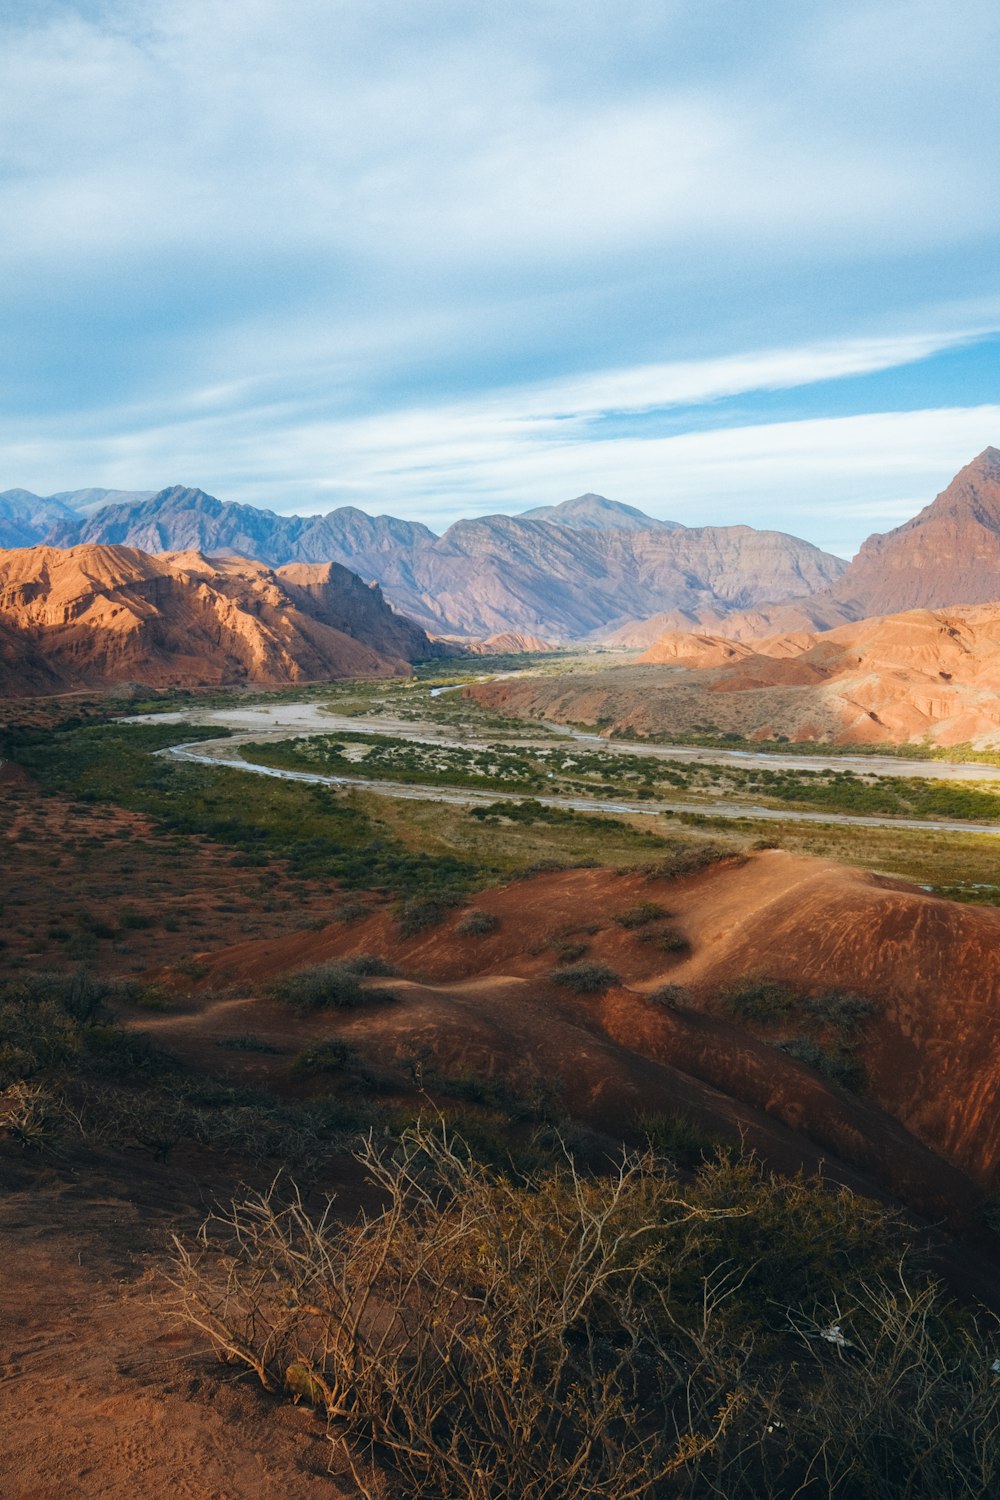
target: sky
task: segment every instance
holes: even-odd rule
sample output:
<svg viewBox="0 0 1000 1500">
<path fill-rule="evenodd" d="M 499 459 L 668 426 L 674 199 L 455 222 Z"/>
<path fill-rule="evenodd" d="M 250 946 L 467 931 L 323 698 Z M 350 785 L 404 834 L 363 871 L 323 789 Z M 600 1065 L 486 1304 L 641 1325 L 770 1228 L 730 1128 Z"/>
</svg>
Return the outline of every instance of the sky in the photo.
<svg viewBox="0 0 1000 1500">
<path fill-rule="evenodd" d="M 997 0 L 498 0 L 33 0 L 0 0 L 0 489 L 21 486 L 41 494 L 94 485 L 140 490 L 187 483 L 224 498 L 307 515 L 348 503 L 445 527 L 460 516 L 517 511 L 592 490 L 688 525 L 741 523 L 790 531 L 842 555 L 913 514 L 983 447 L 1000 444 L 1000 118 L 994 81 L 1000 22 Z"/>
</svg>

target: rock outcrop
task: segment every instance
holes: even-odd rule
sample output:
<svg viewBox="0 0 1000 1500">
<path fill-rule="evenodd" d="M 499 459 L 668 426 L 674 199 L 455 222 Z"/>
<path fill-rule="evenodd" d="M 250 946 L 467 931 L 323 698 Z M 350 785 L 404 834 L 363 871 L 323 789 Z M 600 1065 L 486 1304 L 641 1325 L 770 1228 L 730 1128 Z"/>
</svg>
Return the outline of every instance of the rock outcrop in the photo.
<svg viewBox="0 0 1000 1500">
<path fill-rule="evenodd" d="M 870 536 L 846 571 L 829 592 L 831 599 L 843 604 L 858 617 L 894 613 L 904 610 L 988 602 L 1000 598 L 1000 450 L 991 446 L 960 471 L 943 492 L 914 518 L 886 534 Z"/>
<path fill-rule="evenodd" d="M 131 547 L 86 545 L 65 550 L 45 547 L 0 551 L 0 692 L 17 695 L 135 682 L 161 687 L 248 683 L 271 685 L 354 676 L 407 675 L 410 660 L 435 653 L 423 632 L 391 611 L 378 591 L 339 566 L 290 569 L 288 578 L 258 563 L 238 558 L 210 559 L 197 552 L 151 556 Z"/>
<path fill-rule="evenodd" d="M 819 742 L 972 744 L 984 748 L 1000 744 L 1000 603 L 945 610 L 913 610 L 852 623 L 826 632 L 787 632 L 746 643 L 707 633 L 668 631 L 637 662 L 585 674 L 501 680 L 470 689 L 483 704 L 519 715 L 598 724 L 607 732 L 630 730 L 639 735 L 710 733 Z"/>
</svg>

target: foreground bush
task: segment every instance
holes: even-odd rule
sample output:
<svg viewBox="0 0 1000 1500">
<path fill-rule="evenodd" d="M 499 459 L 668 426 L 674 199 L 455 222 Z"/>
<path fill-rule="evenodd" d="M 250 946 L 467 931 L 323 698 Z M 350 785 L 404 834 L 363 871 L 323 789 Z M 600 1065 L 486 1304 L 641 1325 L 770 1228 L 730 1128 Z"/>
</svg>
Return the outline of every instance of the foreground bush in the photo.
<svg viewBox="0 0 1000 1500">
<path fill-rule="evenodd" d="M 362 1494 L 442 1500 L 652 1500 L 673 1495 L 751 1500 L 801 1496 L 866 1500 L 988 1496 L 1000 1482 L 995 1336 L 984 1337 L 900 1256 L 901 1226 L 874 1204 L 800 1181 L 774 1182 L 748 1162 L 705 1165 L 685 1189 L 653 1154 L 627 1159 L 606 1178 L 583 1178 L 569 1163 L 516 1184 L 485 1171 L 444 1136 L 417 1125 L 393 1153 L 368 1144 L 360 1158 L 382 1195 L 383 1211 L 348 1228 L 308 1210 L 297 1195 L 282 1206 L 273 1189 L 207 1221 L 195 1246 L 177 1243 L 173 1286 L 182 1315 L 207 1332 L 223 1359 L 249 1367 L 268 1390 L 303 1397 L 322 1411 Z"/>
<path fill-rule="evenodd" d="M 284 977 L 271 987 L 272 996 L 301 1013 L 324 1008 L 349 1009 L 394 998 L 391 993 L 379 988 L 364 987 L 360 981 L 365 977 L 393 972 L 391 966 L 372 956 L 361 955 L 344 960 L 333 960 L 301 969 Z"/>
<path fill-rule="evenodd" d="M 660 1337 L 655 1268 L 669 1230 L 706 1213 L 689 1205 L 647 1159 L 627 1163 L 610 1179 L 587 1183 L 571 1172 L 537 1177 L 524 1189 L 493 1178 L 439 1136 L 417 1127 L 393 1157 L 369 1145 L 362 1160 L 387 1200 L 382 1214 L 348 1231 L 336 1226 L 329 1212 L 314 1220 L 297 1197 L 283 1209 L 269 1193 L 234 1207 L 230 1219 L 207 1223 L 197 1251 L 177 1244 L 177 1285 L 185 1315 L 207 1331 L 225 1357 L 249 1365 L 267 1388 L 305 1394 L 353 1439 L 389 1459 L 405 1496 L 502 1497 L 598 1496 L 613 1500 L 646 1494 L 728 1421 L 736 1402 L 726 1397 L 705 1434 L 673 1434 L 637 1415 L 637 1402 L 657 1401 L 682 1378 Z"/>
</svg>

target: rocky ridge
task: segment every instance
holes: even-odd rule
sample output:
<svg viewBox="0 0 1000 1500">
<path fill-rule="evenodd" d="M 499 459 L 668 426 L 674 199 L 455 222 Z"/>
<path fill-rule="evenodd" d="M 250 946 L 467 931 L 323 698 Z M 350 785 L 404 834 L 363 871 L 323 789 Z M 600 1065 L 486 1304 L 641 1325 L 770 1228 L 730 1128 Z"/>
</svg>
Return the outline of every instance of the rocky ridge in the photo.
<svg viewBox="0 0 1000 1500">
<path fill-rule="evenodd" d="M 657 520 L 593 494 L 521 517 L 498 515 L 458 521 L 439 537 L 422 525 L 346 507 L 315 517 L 285 517 L 243 505 L 231 505 L 197 490 L 174 486 L 147 500 L 107 506 L 88 518 L 63 521 L 52 528 L 45 540 L 59 547 L 87 542 L 134 546 L 150 552 L 196 549 L 204 553 L 249 555 L 275 568 L 291 562 L 336 562 L 380 584 L 390 602 L 430 632 L 470 640 L 510 631 L 549 640 L 599 638 L 622 622 L 668 606 L 722 615 L 779 595 L 804 595 L 825 588 L 841 576 L 845 563 L 796 538 L 743 526 L 691 528 Z"/>
<path fill-rule="evenodd" d="M 1000 449 L 990 446 L 964 467 L 934 500 L 910 520 L 887 533 L 871 535 L 835 582 L 806 596 L 778 598 L 731 611 L 664 612 L 628 621 L 608 636 L 607 643 L 635 650 L 650 647 L 664 630 L 703 628 L 744 642 L 775 633 L 830 630 L 853 621 L 915 609 L 986 603 L 1000 599 Z"/>
<path fill-rule="evenodd" d="M 64 550 L 46 547 L 0 551 L 0 690 L 13 696 L 137 682 L 157 687 L 252 683 L 268 686 L 341 677 L 407 675 L 410 660 L 435 653 L 423 632 L 391 611 L 378 591 L 336 564 L 275 571 L 245 558 L 209 559 L 196 551 L 152 556 L 130 547 L 86 545 Z"/>
</svg>

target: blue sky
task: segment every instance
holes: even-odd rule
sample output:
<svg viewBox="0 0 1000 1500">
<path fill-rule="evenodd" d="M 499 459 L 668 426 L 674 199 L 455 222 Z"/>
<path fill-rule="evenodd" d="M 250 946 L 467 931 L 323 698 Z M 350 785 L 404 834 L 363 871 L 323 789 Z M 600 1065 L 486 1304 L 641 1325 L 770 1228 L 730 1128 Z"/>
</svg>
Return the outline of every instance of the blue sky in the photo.
<svg viewBox="0 0 1000 1500">
<path fill-rule="evenodd" d="M 0 484 L 48 492 L 95 484 L 129 488 L 194 483 L 224 498 L 306 513 L 349 502 L 445 526 L 457 516 L 525 508 L 593 489 L 681 522 L 779 526 L 848 556 L 867 534 L 905 520 L 1000 432 L 1000 119 L 994 86 L 1000 15 L 994 0 L 621 0 L 511 0 L 488 7 L 452 0 L 78 0 L 9 0 L 0 10 L 0 438 L 4 454 Z"/>
</svg>

